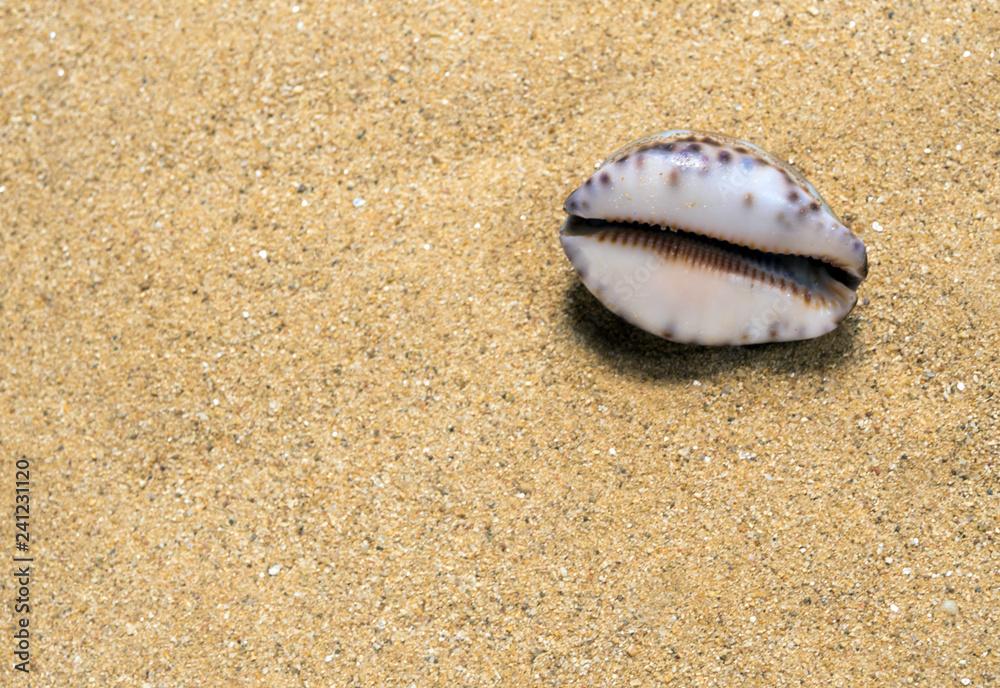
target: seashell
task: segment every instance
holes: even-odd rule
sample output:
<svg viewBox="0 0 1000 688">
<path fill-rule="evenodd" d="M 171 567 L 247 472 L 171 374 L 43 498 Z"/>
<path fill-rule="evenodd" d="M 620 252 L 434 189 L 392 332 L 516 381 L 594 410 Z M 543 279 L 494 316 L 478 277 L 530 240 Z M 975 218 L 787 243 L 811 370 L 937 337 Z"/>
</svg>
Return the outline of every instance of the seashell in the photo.
<svg viewBox="0 0 1000 688">
<path fill-rule="evenodd" d="M 642 329 L 672 341 L 708 345 L 728 345 L 800 340 L 816 337 L 832 331 L 856 304 L 856 288 L 867 275 L 866 247 L 836 216 L 812 185 L 796 169 L 752 144 L 720 135 L 684 130 L 673 130 L 638 140 L 610 156 L 589 179 L 569 196 L 564 207 L 569 215 L 559 234 L 563 248 L 587 289 L 610 310 Z"/>
</svg>

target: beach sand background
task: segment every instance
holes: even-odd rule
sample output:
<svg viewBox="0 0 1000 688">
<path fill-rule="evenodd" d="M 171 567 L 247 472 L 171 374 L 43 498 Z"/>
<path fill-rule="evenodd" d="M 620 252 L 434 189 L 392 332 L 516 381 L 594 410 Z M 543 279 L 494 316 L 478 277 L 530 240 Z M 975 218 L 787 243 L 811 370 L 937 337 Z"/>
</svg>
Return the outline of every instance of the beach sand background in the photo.
<svg viewBox="0 0 1000 688">
<path fill-rule="evenodd" d="M 12 503 L 15 459 L 32 462 L 32 686 L 609 686 L 995 686 L 1000 681 L 998 507 L 998 135 L 1000 12 L 995 2 L 533 3 L 498 3 L 3 3 L 0 7 L 0 416 L 5 514 Z M 641 135 L 676 126 L 713 130 L 748 139 L 797 164 L 867 244 L 872 267 L 857 308 L 836 332 L 813 342 L 710 350 L 670 344 L 639 332 L 607 313 L 579 284 L 556 240 L 565 196 L 613 149 Z M 13 640 L 4 630 L 2 685 L 30 685 L 11 669 Z M 14 582 L 2 576 L 0 626 L 12 629 Z M 14 554 L 11 517 L 0 540 L 4 560 Z"/>
</svg>

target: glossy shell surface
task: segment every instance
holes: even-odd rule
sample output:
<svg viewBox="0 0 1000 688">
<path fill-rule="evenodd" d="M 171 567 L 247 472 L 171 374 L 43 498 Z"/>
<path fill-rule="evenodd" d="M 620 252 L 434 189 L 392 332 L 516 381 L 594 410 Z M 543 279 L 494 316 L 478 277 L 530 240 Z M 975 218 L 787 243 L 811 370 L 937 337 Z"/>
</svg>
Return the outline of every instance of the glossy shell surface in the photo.
<svg viewBox="0 0 1000 688">
<path fill-rule="evenodd" d="M 812 185 L 797 170 L 754 145 L 717 134 L 674 130 L 639 140 L 610 156 L 564 203 L 569 216 L 560 234 L 562 246 L 587 288 L 610 310 L 645 330 L 674 341 L 713 345 L 744 344 L 805 339 L 831 332 L 856 303 L 856 288 L 868 273 L 865 245 L 840 221 Z"/>
</svg>

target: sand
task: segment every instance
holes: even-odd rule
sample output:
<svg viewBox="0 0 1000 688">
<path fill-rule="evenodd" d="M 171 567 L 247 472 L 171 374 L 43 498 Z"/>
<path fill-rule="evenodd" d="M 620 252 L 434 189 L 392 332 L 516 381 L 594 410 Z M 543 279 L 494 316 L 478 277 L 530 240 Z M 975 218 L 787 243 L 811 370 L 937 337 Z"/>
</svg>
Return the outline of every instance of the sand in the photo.
<svg viewBox="0 0 1000 688">
<path fill-rule="evenodd" d="M 12 503 L 16 458 L 32 462 L 31 675 L 13 671 L 11 633 L 3 631 L 3 686 L 814 686 L 990 686 L 1000 682 L 998 199 L 998 8 L 995 2 L 814 2 L 769 3 L 482 3 L 179 4 L 86 2 L 0 4 L 0 434 L 5 502 Z M 557 243 L 563 199 L 607 153 L 638 136 L 674 126 L 715 130 L 748 139 L 797 164 L 868 246 L 872 269 L 857 308 L 833 335 L 797 344 L 715 349 L 673 345 L 635 330 L 605 311 L 581 286 Z M 14 580 L 2 577 L 0 626 L 13 629 Z M 5 562 L 15 553 L 12 518 L 0 543 Z"/>
</svg>

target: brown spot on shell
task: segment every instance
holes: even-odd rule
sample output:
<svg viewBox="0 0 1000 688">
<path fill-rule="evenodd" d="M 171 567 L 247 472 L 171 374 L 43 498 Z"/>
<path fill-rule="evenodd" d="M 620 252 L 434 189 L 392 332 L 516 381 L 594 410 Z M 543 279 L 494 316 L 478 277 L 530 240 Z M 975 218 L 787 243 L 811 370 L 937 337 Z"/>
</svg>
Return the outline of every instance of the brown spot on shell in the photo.
<svg viewBox="0 0 1000 688">
<path fill-rule="evenodd" d="M 799 195 L 797 191 L 793 190 L 789 192 L 787 197 L 790 203 L 797 203 L 799 200 Z"/>
<path fill-rule="evenodd" d="M 778 323 L 772 323 L 768 330 L 768 334 L 771 339 L 775 339 L 779 332 L 779 327 Z"/>
<path fill-rule="evenodd" d="M 691 143 L 687 148 L 686 150 L 693 152 L 699 152 L 701 149 L 701 145 L 697 143 Z"/>
<path fill-rule="evenodd" d="M 669 174 L 669 182 L 672 187 L 678 187 L 680 179 L 680 174 L 678 169 L 672 168 Z"/>
<path fill-rule="evenodd" d="M 606 172 L 602 172 L 599 177 L 600 183 L 608 187 L 611 183 L 610 175 Z"/>
<path fill-rule="evenodd" d="M 750 192 L 746 192 L 743 199 L 743 202 L 746 207 L 751 207 L 754 202 L 754 195 Z"/>
<path fill-rule="evenodd" d="M 735 149 L 736 152 L 744 155 L 749 154 L 750 150 L 742 146 L 736 146 Z"/>
<path fill-rule="evenodd" d="M 810 203 L 808 207 L 810 211 L 815 212 L 819 211 L 820 210 L 820 206 L 818 202 L 814 201 Z"/>
<path fill-rule="evenodd" d="M 720 163 L 724 164 L 728 164 L 731 160 L 732 156 L 728 150 L 721 150 L 718 155 L 718 159 Z"/>
<path fill-rule="evenodd" d="M 637 169 L 642 169 L 644 165 L 644 157 L 642 153 L 640 153 L 635 156 L 635 165 Z"/>
</svg>

